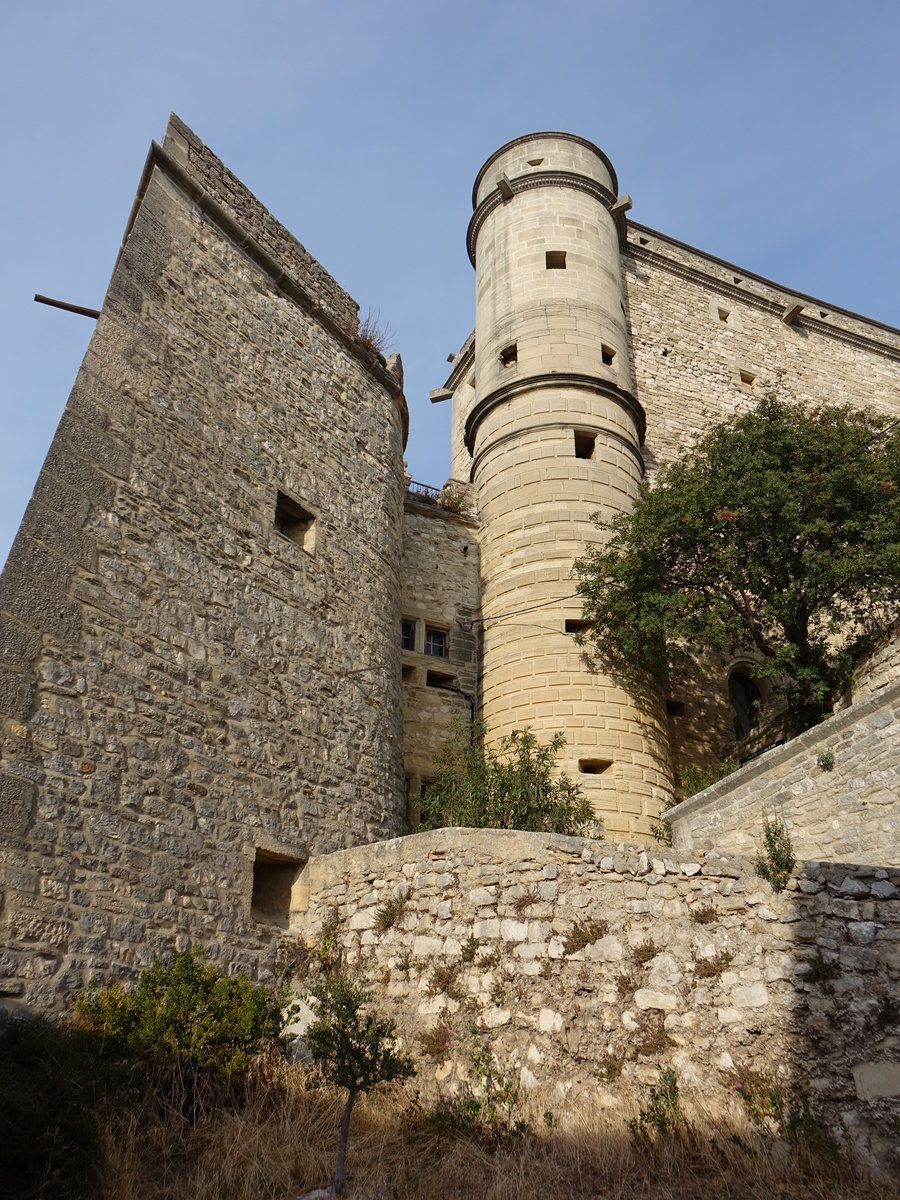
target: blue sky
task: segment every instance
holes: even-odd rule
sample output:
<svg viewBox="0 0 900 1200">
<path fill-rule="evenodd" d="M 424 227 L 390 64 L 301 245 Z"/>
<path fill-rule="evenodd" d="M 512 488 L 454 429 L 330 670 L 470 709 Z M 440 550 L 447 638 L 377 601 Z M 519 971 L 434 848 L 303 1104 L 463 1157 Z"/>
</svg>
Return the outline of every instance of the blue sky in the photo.
<svg viewBox="0 0 900 1200">
<path fill-rule="evenodd" d="M 413 478 L 440 485 L 448 475 L 448 411 L 428 404 L 428 391 L 445 381 L 448 354 L 457 349 L 474 324 L 474 277 L 464 247 L 472 181 L 483 160 L 504 141 L 534 129 L 565 129 L 602 145 L 634 203 L 632 218 L 821 300 L 897 326 L 900 322 L 898 203 L 900 192 L 900 6 L 878 0 L 718 2 L 471 0 L 359 0 L 154 3 L 36 0 L 5 6 L 0 25 L 3 185 L 0 189 L 2 389 L 0 396 L 0 561 L 5 560 L 94 323 L 32 303 L 35 291 L 99 308 L 151 139 L 160 139 L 169 110 L 176 110 L 362 305 L 379 311 L 403 357 L 412 428 L 407 455 Z"/>
</svg>

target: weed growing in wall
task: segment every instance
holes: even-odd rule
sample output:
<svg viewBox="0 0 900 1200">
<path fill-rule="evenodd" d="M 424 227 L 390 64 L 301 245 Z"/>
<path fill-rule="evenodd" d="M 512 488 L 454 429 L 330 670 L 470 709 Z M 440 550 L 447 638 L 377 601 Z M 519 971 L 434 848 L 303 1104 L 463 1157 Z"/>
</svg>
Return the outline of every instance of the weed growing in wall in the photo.
<svg viewBox="0 0 900 1200">
<path fill-rule="evenodd" d="M 646 965 L 659 953 L 659 949 L 651 939 L 647 939 L 632 948 L 632 956 L 635 962 L 640 965 Z"/>
<path fill-rule="evenodd" d="M 393 896 L 387 899 L 375 912 L 375 928 L 378 933 L 383 934 L 396 925 L 401 918 L 405 910 L 406 904 L 405 898 Z"/>
<path fill-rule="evenodd" d="M 770 882 L 775 891 L 781 892 L 786 886 L 795 864 L 790 836 L 782 817 L 770 817 L 764 808 L 763 817 L 762 842 L 756 862 L 756 873 Z"/>
<path fill-rule="evenodd" d="M 835 763 L 835 752 L 830 748 L 826 748 L 818 752 L 817 757 L 817 765 L 825 771 L 830 772 L 834 769 Z"/>
<path fill-rule="evenodd" d="M 711 978 L 718 978 L 733 961 L 733 956 L 727 951 L 719 951 L 711 958 L 694 958 L 694 975 L 696 979 Z"/>
<path fill-rule="evenodd" d="M 589 920 L 577 920 L 566 934 L 564 945 L 565 955 L 573 954 L 605 936 L 608 931 L 608 922 L 596 919 Z"/>
</svg>

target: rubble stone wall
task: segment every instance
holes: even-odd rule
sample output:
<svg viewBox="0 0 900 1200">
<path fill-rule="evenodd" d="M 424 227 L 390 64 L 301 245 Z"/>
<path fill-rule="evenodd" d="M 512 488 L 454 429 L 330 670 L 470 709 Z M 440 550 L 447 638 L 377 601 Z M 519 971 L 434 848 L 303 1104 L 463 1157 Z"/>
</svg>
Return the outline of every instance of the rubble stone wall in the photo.
<svg viewBox="0 0 900 1200">
<path fill-rule="evenodd" d="M 245 206 L 246 231 L 224 230 L 198 199 L 204 178 L 177 179 L 159 156 L 151 164 L 93 337 L 0 583 L 0 893 L 0 996 L 38 1009 L 58 1006 L 96 976 L 131 976 L 174 947 L 200 942 L 220 967 L 256 971 L 287 916 L 289 878 L 312 853 L 395 835 L 404 829 L 399 627 L 405 402 L 380 365 L 317 318 L 246 250 L 252 240 L 272 235 L 271 220 Z M 320 268 L 293 281 L 309 292 L 321 284 Z M 305 259 L 296 245 L 283 270 L 303 272 Z"/>
<path fill-rule="evenodd" d="M 419 1087 L 452 1091 L 470 1077 L 471 1030 L 486 1038 L 507 1073 L 525 1088 L 547 1087 L 570 1101 L 614 1108 L 658 1080 L 659 1065 L 672 1065 L 684 1094 L 727 1113 L 735 1103 L 737 1072 L 754 1071 L 792 1095 L 806 1094 L 812 1110 L 834 1125 L 840 1116 L 853 1139 L 885 1161 L 896 1141 L 892 1128 L 900 1101 L 900 1056 L 895 998 L 900 980 L 900 870 L 808 862 L 797 868 L 786 891 L 776 894 L 745 859 L 511 831 L 449 829 L 311 859 L 302 876 L 291 930 L 315 945 L 329 926 L 348 957 L 376 986 L 379 1008 L 395 1018 L 404 1042 L 419 1061 Z M 428 1034 L 447 1054 L 426 1054 L 420 1039 Z"/>
</svg>

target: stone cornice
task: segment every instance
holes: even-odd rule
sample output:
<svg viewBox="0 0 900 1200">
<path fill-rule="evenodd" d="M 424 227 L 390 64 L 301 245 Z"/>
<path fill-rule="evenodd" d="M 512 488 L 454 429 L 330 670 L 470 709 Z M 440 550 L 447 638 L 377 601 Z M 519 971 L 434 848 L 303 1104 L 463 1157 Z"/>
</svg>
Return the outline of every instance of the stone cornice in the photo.
<svg viewBox="0 0 900 1200">
<path fill-rule="evenodd" d="M 622 252 L 638 261 L 653 263 L 673 275 L 698 284 L 721 295 L 781 318 L 788 302 L 803 301 L 810 306 L 862 322 L 886 333 L 900 336 L 900 330 L 782 286 L 772 281 L 645 227 L 629 222 L 628 230 L 645 232 L 664 246 L 670 244 L 726 270 L 740 275 L 744 280 L 755 282 L 780 293 L 782 298 L 774 300 L 728 281 L 709 271 L 683 263 L 666 255 L 664 248 L 646 247 L 629 239 Z M 889 359 L 900 360 L 900 346 L 837 326 L 803 312 L 793 323 L 794 328 L 803 328 L 878 354 Z"/>
<path fill-rule="evenodd" d="M 554 372 L 529 376 L 501 386 L 482 398 L 472 409 L 466 421 L 464 432 L 464 442 L 471 456 L 474 451 L 475 434 L 482 419 L 497 406 L 524 392 L 549 388 L 565 388 L 587 390 L 611 399 L 627 412 L 636 423 L 639 443 L 643 444 L 646 428 L 646 420 L 643 408 L 630 393 L 601 377 L 583 374 Z"/>
<path fill-rule="evenodd" d="M 281 264 L 220 204 L 208 192 L 189 171 L 154 140 L 147 157 L 116 261 L 118 266 L 150 183 L 154 170 L 158 170 L 192 201 L 209 220 L 267 275 L 274 287 L 299 306 L 340 341 L 361 364 L 393 397 L 400 415 L 404 448 L 408 439 L 409 423 L 408 409 L 402 388 L 391 374 L 363 348 L 356 336 L 340 324 L 334 317 L 299 280 L 285 271 Z"/>
<path fill-rule="evenodd" d="M 618 188 L 617 176 L 612 164 L 606 154 L 596 145 L 583 137 L 560 131 L 540 131 L 515 138 L 501 146 L 485 162 L 479 170 L 473 186 L 472 199 L 473 210 L 478 207 L 477 196 L 479 186 L 489 166 L 505 153 L 514 147 L 531 141 L 544 139 L 565 140 L 582 146 L 597 156 L 603 163 L 609 172 L 615 188 Z"/>
<path fill-rule="evenodd" d="M 576 172 L 560 171 L 534 172 L 508 180 L 514 195 L 539 187 L 566 187 L 585 192 L 595 198 L 610 211 L 618 198 L 609 189 L 588 177 Z M 474 211 L 467 230 L 466 241 L 468 255 L 473 266 L 477 263 L 475 249 L 478 232 L 487 218 L 500 204 L 507 203 L 498 187 L 486 196 Z"/>
</svg>

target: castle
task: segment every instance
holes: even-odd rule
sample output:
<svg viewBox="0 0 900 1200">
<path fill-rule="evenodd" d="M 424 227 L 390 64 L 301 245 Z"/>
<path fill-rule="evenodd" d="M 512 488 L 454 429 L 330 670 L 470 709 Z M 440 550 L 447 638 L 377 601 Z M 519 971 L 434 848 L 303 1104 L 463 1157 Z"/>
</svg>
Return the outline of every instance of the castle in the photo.
<svg viewBox="0 0 900 1200">
<path fill-rule="evenodd" d="M 357 305 L 175 115 L 148 157 L 101 314 L 0 583 L 0 810 L 3 928 L 0 991 L 7 1003 L 49 1007 L 82 987 L 89 973 L 127 976 L 170 948 L 200 942 L 221 965 L 255 970 L 273 931 L 288 925 L 302 868 L 311 857 L 402 835 L 453 715 L 483 717 L 493 738 L 530 725 L 543 740 L 559 729 L 567 736 L 561 766 L 580 782 L 612 839 L 641 840 L 670 799 L 680 756 L 701 758 L 734 746 L 728 675 L 641 708 L 574 643 L 582 618 L 571 563 L 597 535 L 590 516 L 628 511 L 643 477 L 678 456 L 709 423 L 748 406 L 772 379 L 797 401 L 841 401 L 895 414 L 900 376 L 898 331 L 788 290 L 630 221 L 611 162 L 592 142 L 564 133 L 538 133 L 513 140 L 490 157 L 476 176 L 467 245 L 476 280 L 475 327 L 431 400 L 452 405 L 452 479 L 439 491 L 411 485 L 402 458 L 409 424 L 401 364 L 360 335 Z M 854 737 L 857 701 L 888 712 L 864 753 L 881 764 L 897 731 L 898 643 L 891 643 L 860 674 L 845 724 Z M 868 835 L 879 847 L 897 820 L 879 808 Z M 890 764 L 873 787 L 882 798 L 895 788 Z M 860 800 L 860 828 L 874 819 L 867 792 Z M 730 667 L 732 699 L 743 678 L 739 660 Z"/>
</svg>

